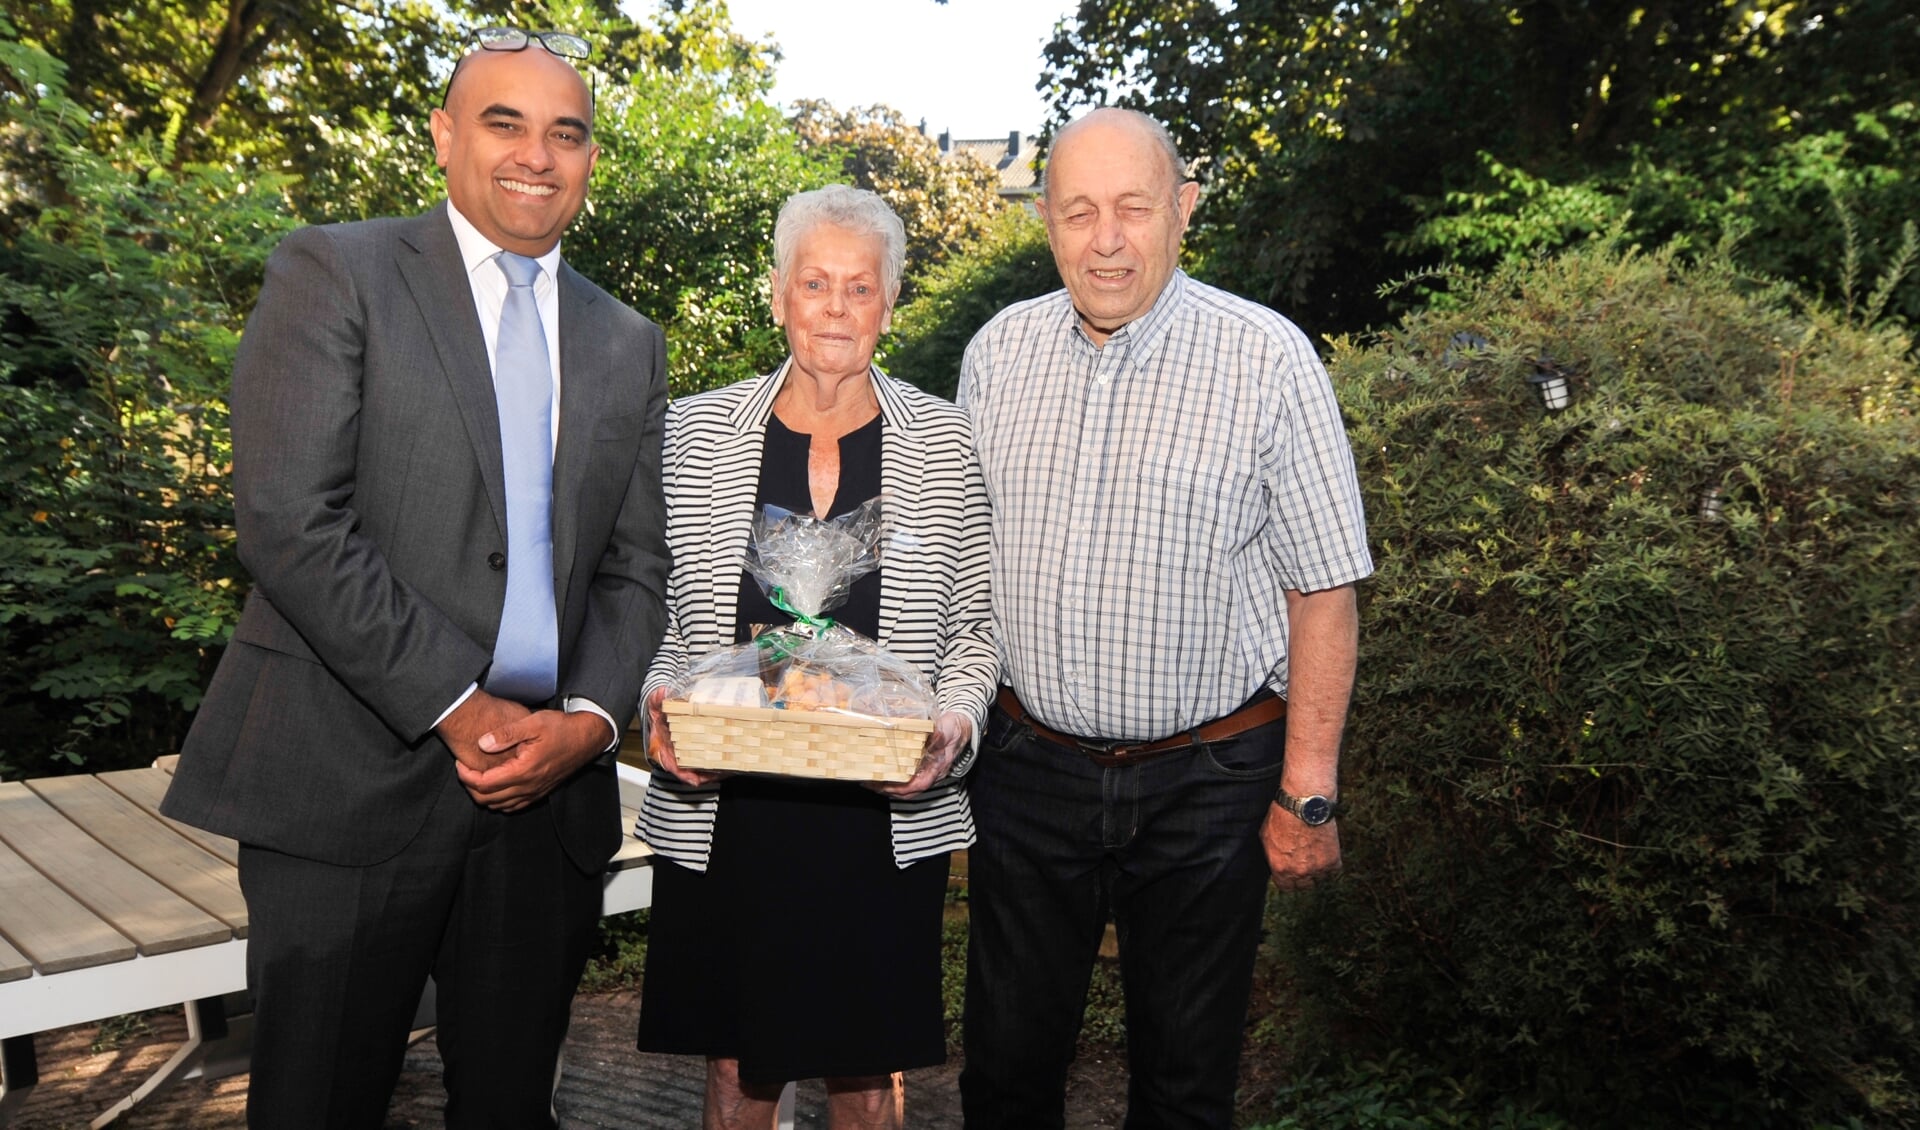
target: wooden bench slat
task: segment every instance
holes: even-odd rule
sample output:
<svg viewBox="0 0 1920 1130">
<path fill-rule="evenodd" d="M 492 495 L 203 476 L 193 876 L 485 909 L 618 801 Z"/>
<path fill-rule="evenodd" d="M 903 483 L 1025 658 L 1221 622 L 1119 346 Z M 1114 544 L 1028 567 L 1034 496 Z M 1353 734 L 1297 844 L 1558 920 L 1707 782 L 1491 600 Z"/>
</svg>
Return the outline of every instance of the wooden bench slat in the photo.
<svg viewBox="0 0 1920 1130">
<path fill-rule="evenodd" d="M 91 776 L 70 776 L 26 781 L 28 787 L 94 839 L 172 891 L 230 927 L 237 936 L 246 936 L 248 914 L 234 866 L 212 855 L 127 798 Z"/>
<path fill-rule="evenodd" d="M 649 860 L 653 853 L 645 842 L 628 837 L 610 860 L 610 866 L 615 869 L 631 866 L 641 861 Z"/>
<path fill-rule="evenodd" d="M 44 975 L 131 959 L 137 953 L 134 944 L 48 879 L 0 839 L 0 933 Z"/>
<path fill-rule="evenodd" d="M 142 954 L 159 954 L 227 940 L 233 935 L 231 929 L 172 892 L 98 842 L 39 797 L 22 782 L 0 782 L 0 837 L 21 857 L 130 940 Z"/>
<path fill-rule="evenodd" d="M 625 808 L 636 810 L 641 807 L 646 787 L 643 783 L 622 775 L 618 780 L 619 803 Z M 626 827 L 629 833 L 633 826 L 630 822 Z"/>
<path fill-rule="evenodd" d="M 235 840 L 188 825 L 160 814 L 160 805 L 171 780 L 171 772 L 157 766 L 153 768 L 113 771 L 97 774 L 98 779 L 210 853 L 237 868 L 238 844 Z M 170 762 L 171 757 L 160 760 Z"/>
<path fill-rule="evenodd" d="M 637 846 L 643 854 L 652 854 L 650 847 L 636 835 L 637 822 L 640 814 L 638 809 L 623 806 L 621 810 L 621 825 L 623 836 L 623 843 L 619 851 L 623 857 L 633 854 L 630 849 Z"/>
<path fill-rule="evenodd" d="M 23 979 L 31 975 L 33 971 L 32 963 L 2 937 L 0 937 L 0 983 Z"/>
<path fill-rule="evenodd" d="M 620 845 L 611 860 L 613 866 L 618 867 L 627 864 L 631 861 L 646 858 L 653 854 L 650 847 L 643 841 L 634 836 L 633 832 L 639 814 L 637 809 L 627 807 L 623 804 L 621 814 L 623 837 Z"/>
</svg>

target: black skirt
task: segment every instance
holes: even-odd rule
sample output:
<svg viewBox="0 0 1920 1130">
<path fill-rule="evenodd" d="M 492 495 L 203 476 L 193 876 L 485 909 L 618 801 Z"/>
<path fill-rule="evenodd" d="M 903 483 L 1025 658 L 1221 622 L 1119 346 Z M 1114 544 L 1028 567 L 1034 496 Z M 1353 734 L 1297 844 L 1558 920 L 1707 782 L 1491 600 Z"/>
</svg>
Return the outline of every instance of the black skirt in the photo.
<svg viewBox="0 0 1920 1130">
<path fill-rule="evenodd" d="M 821 1077 L 878 1075 L 945 1062 L 940 956 L 941 926 L 949 862 L 945 853 L 899 869 L 893 862 L 887 798 L 857 785 L 740 776 L 723 785 L 709 869 L 703 874 L 663 859 L 657 862 L 638 1042 L 640 1050 L 739 1059 L 742 1081 L 762 1084 Z"/>
</svg>

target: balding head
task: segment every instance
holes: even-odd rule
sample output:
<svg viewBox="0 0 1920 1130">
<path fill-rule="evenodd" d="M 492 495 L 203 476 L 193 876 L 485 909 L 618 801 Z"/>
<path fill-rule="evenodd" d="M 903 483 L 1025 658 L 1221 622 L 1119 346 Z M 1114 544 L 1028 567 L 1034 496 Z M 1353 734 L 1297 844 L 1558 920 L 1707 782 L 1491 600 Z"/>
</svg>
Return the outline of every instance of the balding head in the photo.
<svg viewBox="0 0 1920 1130">
<path fill-rule="evenodd" d="M 1093 110 L 1070 123 L 1055 134 L 1050 146 L 1048 158 L 1042 170 L 1041 191 L 1045 195 L 1054 158 L 1064 146 L 1068 146 L 1075 134 L 1091 127 L 1136 131 L 1150 141 L 1164 157 L 1170 189 L 1186 182 L 1186 167 L 1168 130 L 1158 121 L 1140 112 L 1124 108 L 1104 107 Z"/>
<path fill-rule="evenodd" d="M 549 64 L 565 68 L 580 85 L 591 112 L 592 101 L 590 88 L 574 63 L 547 50 L 539 42 L 532 42 L 518 51 L 491 50 L 479 47 L 471 49 L 457 61 L 444 92 L 442 106 L 450 107 L 467 71 L 476 66 L 482 69 L 496 64 L 492 61 L 510 59 L 520 56 L 533 56 L 535 66 Z"/>
</svg>

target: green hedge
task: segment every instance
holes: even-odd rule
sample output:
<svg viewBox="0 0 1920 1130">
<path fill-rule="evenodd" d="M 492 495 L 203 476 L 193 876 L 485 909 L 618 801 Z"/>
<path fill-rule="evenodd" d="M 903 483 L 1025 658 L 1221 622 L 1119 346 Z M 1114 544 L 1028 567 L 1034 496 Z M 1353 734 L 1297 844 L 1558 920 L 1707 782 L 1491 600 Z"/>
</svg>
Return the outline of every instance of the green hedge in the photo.
<svg viewBox="0 0 1920 1130">
<path fill-rule="evenodd" d="M 43 52 L 10 41 L 0 19 L 0 88 L 26 92 L 0 101 L 0 315 L 0 779 L 143 765 L 176 748 L 236 617 L 245 582 L 232 545 L 226 396 L 232 355 L 272 246 L 292 224 L 280 196 L 287 182 L 215 163 L 170 169 L 172 138 L 128 140 L 110 155 L 88 149 L 85 112 L 64 97 L 61 65 Z"/>
<path fill-rule="evenodd" d="M 1920 639 L 1920 381 L 1905 337 L 1803 309 L 1719 266 L 1600 247 L 1458 283 L 1455 310 L 1419 316 L 1369 343 L 1336 342 L 1331 369 L 1349 415 L 1380 572 L 1364 586 L 1363 651 L 1346 766 L 1348 872 L 1341 882 L 1290 905 L 1278 941 L 1310 993 L 1288 1036 L 1306 1047 L 1376 1055 L 1395 1048 L 1531 1109 L 1555 1110 L 1582 1125 L 1805 1125 L 1860 1116 L 1879 1126 L 1920 1119 L 1920 1042 L 1915 1033 L 1920 903 L 1920 728 L 1915 641 Z M 1526 378 L 1547 367 L 1571 380 L 1572 406 L 1549 414 Z"/>
</svg>

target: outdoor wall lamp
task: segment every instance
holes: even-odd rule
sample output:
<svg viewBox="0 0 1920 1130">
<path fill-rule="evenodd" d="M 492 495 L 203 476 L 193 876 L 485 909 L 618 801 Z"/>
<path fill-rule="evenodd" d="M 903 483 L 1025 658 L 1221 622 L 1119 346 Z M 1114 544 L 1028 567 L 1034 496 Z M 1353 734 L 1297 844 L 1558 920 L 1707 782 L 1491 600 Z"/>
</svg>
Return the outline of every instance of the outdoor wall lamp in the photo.
<svg viewBox="0 0 1920 1130">
<path fill-rule="evenodd" d="M 1698 515 L 1701 520 L 1710 522 L 1721 520 L 1725 500 L 1716 487 L 1709 487 L 1701 493 L 1699 501 Z"/>
<path fill-rule="evenodd" d="M 1568 407 L 1571 401 L 1571 388 L 1565 376 L 1550 357 L 1544 355 L 1534 360 L 1535 372 L 1527 378 L 1547 411 L 1558 412 Z"/>
</svg>

